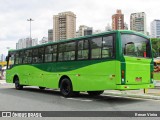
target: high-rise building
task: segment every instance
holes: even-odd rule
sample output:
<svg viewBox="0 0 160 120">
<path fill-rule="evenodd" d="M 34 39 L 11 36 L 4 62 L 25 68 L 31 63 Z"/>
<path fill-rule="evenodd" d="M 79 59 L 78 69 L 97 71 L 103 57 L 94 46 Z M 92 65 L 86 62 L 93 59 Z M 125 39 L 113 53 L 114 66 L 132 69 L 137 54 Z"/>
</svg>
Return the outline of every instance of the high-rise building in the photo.
<svg viewBox="0 0 160 120">
<path fill-rule="evenodd" d="M 144 12 L 140 12 L 138 13 L 132 13 L 130 16 L 130 29 L 135 31 L 140 32 L 144 34 L 147 34 L 146 25 L 146 14 Z"/>
<path fill-rule="evenodd" d="M 84 30 L 87 29 L 88 26 L 84 25 L 80 25 L 79 28 L 78 32 L 78 36 L 84 36 Z"/>
<path fill-rule="evenodd" d="M 76 31 L 76 38 L 79 37 L 79 31 Z"/>
<path fill-rule="evenodd" d="M 108 23 L 106 27 L 105 26 L 105 31 L 111 31 L 112 29 L 110 24 Z"/>
<path fill-rule="evenodd" d="M 117 14 L 112 15 L 112 30 L 117 30 L 124 29 L 124 14 L 122 14 L 121 10 L 117 10 L 116 13 Z"/>
<path fill-rule="evenodd" d="M 102 31 L 98 29 L 99 30 L 94 30 L 93 34 L 97 34 L 102 32 Z"/>
<path fill-rule="evenodd" d="M 19 49 L 26 48 L 26 39 L 20 39 L 19 39 L 17 44 L 16 42 L 16 49 Z"/>
<path fill-rule="evenodd" d="M 84 29 L 84 36 L 91 35 L 92 35 L 93 31 L 93 28 L 91 27 L 86 27 L 88 28 Z"/>
<path fill-rule="evenodd" d="M 27 38 L 25 39 L 26 43 L 26 48 L 33 46 L 32 45 L 32 38 Z"/>
<path fill-rule="evenodd" d="M 63 12 L 53 16 L 53 37 L 54 41 L 62 40 L 70 38 L 74 38 L 76 35 L 76 15 L 74 13 L 69 11 L 70 12 Z"/>
<path fill-rule="evenodd" d="M 155 20 L 151 22 L 151 27 L 150 25 L 151 31 L 151 37 L 154 38 L 160 38 L 160 20 Z"/>
<path fill-rule="evenodd" d="M 44 44 L 48 42 L 48 38 L 47 37 L 43 37 L 42 40 L 39 41 L 39 44 Z"/>
<path fill-rule="evenodd" d="M 84 36 L 88 35 L 91 35 L 93 31 L 92 27 L 89 27 L 85 25 L 81 25 L 80 24 L 79 29 L 76 33 L 76 37 Z"/>
<path fill-rule="evenodd" d="M 16 42 L 16 49 L 28 48 L 29 47 L 38 45 L 38 38 L 33 39 L 27 38 L 23 39 L 19 39 L 17 44 Z"/>
<path fill-rule="evenodd" d="M 34 38 L 33 40 L 32 38 L 32 46 L 34 46 L 38 45 L 38 38 Z"/>
<path fill-rule="evenodd" d="M 125 21 L 124 25 L 124 29 L 127 30 L 128 30 L 128 25 Z"/>
<path fill-rule="evenodd" d="M 48 42 L 53 42 L 53 29 L 49 29 L 48 32 Z"/>
<path fill-rule="evenodd" d="M 5 55 L 4 54 L 0 54 L 0 62 L 4 62 L 5 60 Z"/>
</svg>

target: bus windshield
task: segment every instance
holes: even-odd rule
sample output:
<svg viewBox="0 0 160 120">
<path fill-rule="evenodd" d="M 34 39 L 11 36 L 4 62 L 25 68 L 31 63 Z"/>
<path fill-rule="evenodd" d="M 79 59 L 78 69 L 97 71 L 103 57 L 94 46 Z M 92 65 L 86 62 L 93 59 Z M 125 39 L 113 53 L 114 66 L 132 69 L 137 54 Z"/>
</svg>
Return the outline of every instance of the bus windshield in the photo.
<svg viewBox="0 0 160 120">
<path fill-rule="evenodd" d="M 124 55 L 126 56 L 141 57 L 147 58 L 151 58 L 151 50 L 150 43 L 149 39 L 136 35 L 130 34 L 123 34 L 121 35 L 122 43 L 122 47 L 123 51 L 122 49 Z"/>
</svg>

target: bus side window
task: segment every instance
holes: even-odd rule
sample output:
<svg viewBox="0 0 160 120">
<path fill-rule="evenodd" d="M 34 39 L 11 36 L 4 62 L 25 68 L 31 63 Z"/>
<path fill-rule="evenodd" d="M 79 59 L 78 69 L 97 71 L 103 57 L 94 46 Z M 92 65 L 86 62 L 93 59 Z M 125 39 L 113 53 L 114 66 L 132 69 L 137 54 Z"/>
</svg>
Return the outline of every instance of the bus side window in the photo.
<svg viewBox="0 0 160 120">
<path fill-rule="evenodd" d="M 59 48 L 58 53 L 58 61 L 64 61 L 64 52 L 66 48 L 65 44 L 63 43 L 62 43 L 58 45 L 58 50 Z"/>
<path fill-rule="evenodd" d="M 48 45 L 50 46 L 46 46 L 45 49 L 45 62 L 50 62 L 54 61 L 55 62 L 56 61 L 57 49 L 57 45 Z"/>
<path fill-rule="evenodd" d="M 53 54 L 52 56 L 53 50 L 53 46 L 49 45 L 50 46 L 46 46 L 45 49 L 45 62 L 51 62 L 52 60 Z"/>
<path fill-rule="evenodd" d="M 22 64 L 23 63 L 24 55 L 24 51 L 20 51 L 19 54 L 19 62 L 17 63 Z"/>
<path fill-rule="evenodd" d="M 75 60 L 75 49 L 76 45 L 75 47 L 75 41 L 73 42 L 66 43 L 66 49 L 64 53 L 64 58 L 66 61 L 71 60 Z"/>
<path fill-rule="evenodd" d="M 100 59 L 101 57 L 102 52 L 101 54 L 102 50 L 101 52 L 102 44 L 102 37 L 95 37 L 97 38 L 92 38 L 90 42 L 91 42 L 91 59 Z"/>
<path fill-rule="evenodd" d="M 43 61 L 44 57 L 44 47 L 42 47 L 38 49 L 38 63 L 43 63 L 44 59 Z"/>
<path fill-rule="evenodd" d="M 73 42 L 59 44 L 59 50 L 58 61 L 66 61 L 75 60 L 75 49 L 76 45 L 75 47 L 75 41 Z"/>
<path fill-rule="evenodd" d="M 113 58 L 114 56 L 114 49 L 113 51 L 114 47 L 113 44 L 114 40 L 113 42 L 113 36 L 105 36 L 107 37 L 103 37 L 103 41 L 102 44 L 103 42 L 102 47 L 102 58 Z"/>
<path fill-rule="evenodd" d="M 38 48 L 34 49 L 33 50 L 33 54 L 32 63 L 38 63 Z"/>
<path fill-rule="evenodd" d="M 19 52 L 16 52 L 15 55 L 15 64 L 18 64 L 19 62 Z"/>
<path fill-rule="evenodd" d="M 57 59 L 57 45 L 53 45 L 53 61 L 55 62 Z"/>
<path fill-rule="evenodd" d="M 89 55 L 88 44 L 88 40 L 82 40 L 78 42 L 78 60 L 84 60 L 90 58 L 88 57 Z"/>
<path fill-rule="evenodd" d="M 23 63 L 26 64 L 32 63 L 32 50 L 26 50 L 24 53 L 24 58 Z"/>
</svg>

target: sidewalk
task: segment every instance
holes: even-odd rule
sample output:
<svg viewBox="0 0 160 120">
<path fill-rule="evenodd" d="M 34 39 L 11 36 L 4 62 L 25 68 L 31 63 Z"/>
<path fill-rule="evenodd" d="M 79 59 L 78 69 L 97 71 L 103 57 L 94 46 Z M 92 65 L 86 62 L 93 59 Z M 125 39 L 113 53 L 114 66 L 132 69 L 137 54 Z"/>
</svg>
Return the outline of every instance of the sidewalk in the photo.
<svg viewBox="0 0 160 120">
<path fill-rule="evenodd" d="M 160 86 L 157 86 L 160 84 L 156 84 L 154 89 L 148 89 L 146 94 L 145 92 L 144 94 L 144 90 L 143 89 L 137 90 L 128 90 L 124 91 L 114 90 L 105 90 L 103 94 L 104 95 L 111 96 L 126 97 L 136 98 L 149 99 L 160 100 Z M 0 85 L 7 85 L 8 83 L 7 84 L 5 80 L 0 80 Z"/>
<path fill-rule="evenodd" d="M 0 84 L 6 84 L 6 80 L 1 80 L 0 78 Z"/>
<path fill-rule="evenodd" d="M 148 92 L 146 93 L 145 94 L 143 89 L 137 90 L 128 90 L 124 91 L 114 90 L 106 90 L 104 93 L 104 95 L 114 96 L 125 97 L 138 98 L 149 99 L 160 100 L 160 88 L 156 88 L 152 89 L 148 89 Z"/>
<path fill-rule="evenodd" d="M 124 91 L 114 90 L 106 90 L 104 93 L 104 95 L 108 95 L 119 96 L 125 97 L 140 98 L 149 99 L 160 100 L 160 81 L 156 80 L 155 81 L 155 88 L 151 89 L 147 89 L 146 92 L 147 93 L 144 93 L 144 89 L 136 90 L 128 90 Z"/>
</svg>

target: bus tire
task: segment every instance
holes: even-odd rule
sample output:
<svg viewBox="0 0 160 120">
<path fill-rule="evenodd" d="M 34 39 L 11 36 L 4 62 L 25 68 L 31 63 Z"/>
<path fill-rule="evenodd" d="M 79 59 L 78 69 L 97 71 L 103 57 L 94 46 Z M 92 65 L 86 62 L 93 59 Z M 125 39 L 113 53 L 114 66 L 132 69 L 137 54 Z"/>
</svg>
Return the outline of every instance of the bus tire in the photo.
<svg viewBox="0 0 160 120">
<path fill-rule="evenodd" d="M 87 91 L 87 93 L 91 96 L 97 96 L 101 95 L 104 91 L 103 90 L 101 91 Z"/>
<path fill-rule="evenodd" d="M 24 89 L 23 88 L 23 86 L 21 84 L 20 86 L 19 79 L 20 78 L 16 77 L 14 79 L 15 84 L 15 88 L 18 90 Z"/>
<path fill-rule="evenodd" d="M 39 89 L 44 90 L 46 88 L 44 87 L 39 87 Z"/>
<path fill-rule="evenodd" d="M 67 78 L 63 78 L 60 83 L 60 90 L 61 94 L 65 97 L 72 97 L 74 94 L 71 81 L 69 81 L 71 80 Z"/>
</svg>

